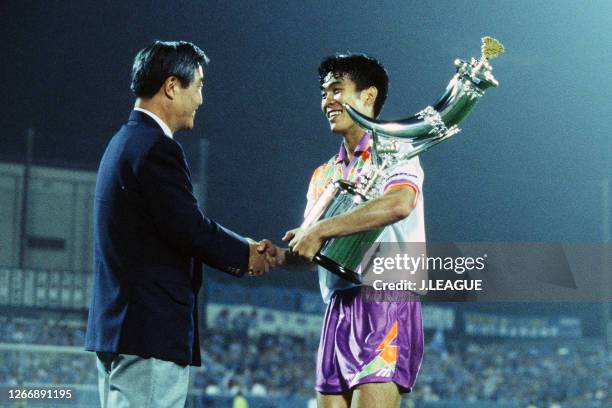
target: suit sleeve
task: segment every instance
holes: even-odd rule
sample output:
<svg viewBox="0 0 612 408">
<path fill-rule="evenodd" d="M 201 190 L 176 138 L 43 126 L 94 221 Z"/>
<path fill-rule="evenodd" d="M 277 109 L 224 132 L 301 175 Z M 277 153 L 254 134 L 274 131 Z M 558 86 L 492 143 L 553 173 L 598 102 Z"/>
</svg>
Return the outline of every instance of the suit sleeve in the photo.
<svg viewBox="0 0 612 408">
<path fill-rule="evenodd" d="M 199 258 L 208 265 L 235 275 L 242 275 L 248 268 L 249 246 L 244 238 L 220 225 L 201 212 L 194 196 L 187 165 L 181 148 L 172 140 L 161 140 L 152 147 L 138 168 L 138 179 L 156 227 L 161 235 L 173 248 Z"/>
</svg>

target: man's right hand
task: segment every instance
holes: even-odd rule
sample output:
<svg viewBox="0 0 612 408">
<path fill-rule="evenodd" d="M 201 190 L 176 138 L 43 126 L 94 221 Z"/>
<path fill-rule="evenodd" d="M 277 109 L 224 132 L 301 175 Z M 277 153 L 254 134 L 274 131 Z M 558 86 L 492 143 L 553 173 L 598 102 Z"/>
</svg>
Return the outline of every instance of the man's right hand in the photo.
<svg viewBox="0 0 612 408">
<path fill-rule="evenodd" d="M 285 254 L 286 250 L 275 245 L 268 239 L 264 239 L 259 242 L 259 245 L 257 249 L 259 253 L 266 255 L 266 259 L 271 268 L 274 268 L 278 266 L 282 266 L 285 262 Z"/>
<path fill-rule="evenodd" d="M 270 266 L 266 259 L 265 253 L 261 253 L 258 251 L 259 243 L 255 242 L 249 244 L 249 253 L 248 272 L 249 276 L 261 276 L 265 273 L 269 272 Z"/>
<path fill-rule="evenodd" d="M 285 256 L 285 251 L 275 245 L 270 241 L 266 239 L 258 242 L 249 239 L 249 276 L 260 276 L 281 265 L 284 263 Z"/>
</svg>

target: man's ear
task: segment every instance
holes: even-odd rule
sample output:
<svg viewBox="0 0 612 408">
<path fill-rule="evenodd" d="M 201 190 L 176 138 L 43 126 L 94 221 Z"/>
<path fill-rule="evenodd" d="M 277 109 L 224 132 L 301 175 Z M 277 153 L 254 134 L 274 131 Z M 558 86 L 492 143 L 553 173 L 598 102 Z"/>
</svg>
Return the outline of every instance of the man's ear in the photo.
<svg viewBox="0 0 612 408">
<path fill-rule="evenodd" d="M 363 90 L 361 94 L 362 99 L 364 104 L 367 106 L 373 106 L 378 94 L 378 90 L 375 86 L 370 86 L 370 87 Z"/>
<path fill-rule="evenodd" d="M 177 77 L 173 76 L 169 76 L 164 82 L 162 86 L 163 91 L 166 97 L 170 99 L 174 99 L 176 92 L 178 86 L 179 88 L 180 84 L 180 83 Z"/>
</svg>

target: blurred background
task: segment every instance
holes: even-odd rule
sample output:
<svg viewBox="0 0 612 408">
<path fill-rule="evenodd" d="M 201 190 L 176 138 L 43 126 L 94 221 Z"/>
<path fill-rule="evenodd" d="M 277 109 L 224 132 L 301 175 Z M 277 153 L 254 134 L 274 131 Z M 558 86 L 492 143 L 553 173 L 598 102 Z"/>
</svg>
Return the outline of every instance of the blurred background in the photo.
<svg viewBox="0 0 612 408">
<path fill-rule="evenodd" d="M 196 1 L 176 2 L 6 1 L 0 3 L 1 67 L 4 90 L 1 94 L 0 132 L 0 406 L 98 407 L 94 356 L 82 350 L 92 270 L 92 207 L 97 165 L 112 134 L 126 121 L 134 100 L 129 88 L 132 61 L 137 51 L 155 40 L 189 40 L 203 48 L 212 61 L 205 69 L 204 103 L 197 114 L 195 130 L 176 135 L 188 157 L 200 204 L 211 217 L 242 234 L 279 241 L 285 231 L 301 224 L 308 180 L 314 168 L 336 153 L 341 139 L 330 133 L 320 108 L 317 68 L 321 58 L 336 52 L 365 52 L 384 62 L 391 79 L 389 97 L 380 118 L 390 120 L 406 117 L 436 101 L 454 72 L 452 60 L 480 55 L 480 38 L 488 34 L 503 42 L 508 52 L 492 63 L 500 88 L 490 90 L 463 124 L 459 135 L 422 156 L 428 241 L 436 242 L 484 241 L 611 244 L 612 132 L 610 95 L 612 3 L 605 1 L 388 1 L 374 2 L 276 1 L 262 2 Z M 401 403 L 407 407 L 573 407 L 612 406 L 612 329 L 609 302 L 592 303 L 429 303 L 424 305 L 426 352 L 415 388 Z M 315 274 L 277 271 L 260 280 L 234 279 L 207 268 L 202 298 L 203 367 L 193 370 L 188 407 L 229 407 L 239 391 L 252 407 L 312 407 L 315 356 L 324 307 Z M 73 389 L 72 401 L 9 400 L 8 389 Z"/>
</svg>

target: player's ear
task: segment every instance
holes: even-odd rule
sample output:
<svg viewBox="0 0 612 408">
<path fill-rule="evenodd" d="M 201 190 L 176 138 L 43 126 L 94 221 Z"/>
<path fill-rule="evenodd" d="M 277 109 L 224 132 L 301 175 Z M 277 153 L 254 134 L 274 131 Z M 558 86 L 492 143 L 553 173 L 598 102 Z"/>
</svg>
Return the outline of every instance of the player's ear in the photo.
<svg viewBox="0 0 612 408">
<path fill-rule="evenodd" d="M 378 90 L 375 86 L 370 86 L 362 91 L 361 95 L 363 102 L 366 106 L 373 106 L 375 101 L 378 94 Z"/>
</svg>

